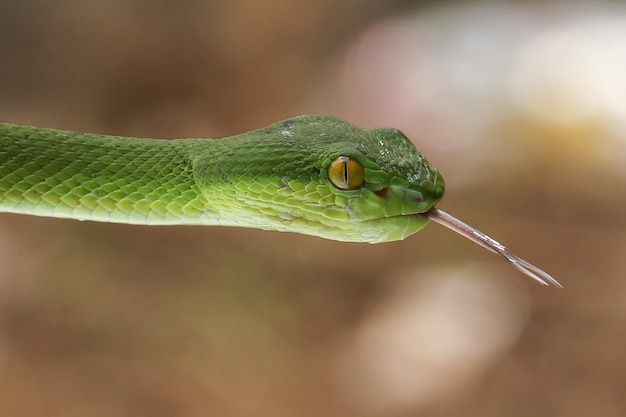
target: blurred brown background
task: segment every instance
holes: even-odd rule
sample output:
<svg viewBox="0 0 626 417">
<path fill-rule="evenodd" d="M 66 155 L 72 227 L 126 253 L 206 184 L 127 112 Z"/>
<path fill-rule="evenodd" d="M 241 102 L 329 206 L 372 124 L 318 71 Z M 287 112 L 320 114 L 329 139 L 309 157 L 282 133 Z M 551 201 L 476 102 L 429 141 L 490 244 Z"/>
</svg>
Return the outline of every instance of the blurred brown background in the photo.
<svg viewBox="0 0 626 417">
<path fill-rule="evenodd" d="M 0 215 L 0 417 L 83 416 L 286 416 L 626 416 L 626 75 L 626 5 L 618 2 L 524 2 L 371 0 L 55 1 L 32 0 L 0 2 L 0 120 L 17 123 L 125 135 L 156 137 L 217 137 L 241 132 L 301 113 L 332 113 L 363 127 L 391 126 L 403 129 L 447 179 L 447 194 L 441 206 L 497 238 L 562 281 L 565 289 L 543 288 L 465 240 L 435 225 L 404 241 L 382 245 L 344 244 L 304 236 L 240 229 L 180 227 L 139 227 Z"/>
</svg>

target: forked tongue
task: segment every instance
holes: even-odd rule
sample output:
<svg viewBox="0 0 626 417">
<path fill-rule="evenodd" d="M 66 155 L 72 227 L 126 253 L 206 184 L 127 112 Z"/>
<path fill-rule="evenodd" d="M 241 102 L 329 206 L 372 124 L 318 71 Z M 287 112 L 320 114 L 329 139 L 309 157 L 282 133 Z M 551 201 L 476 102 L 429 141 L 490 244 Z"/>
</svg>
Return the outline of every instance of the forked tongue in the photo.
<svg viewBox="0 0 626 417">
<path fill-rule="evenodd" d="M 563 287 L 558 281 L 549 274 L 512 253 L 504 246 L 504 245 L 482 232 L 465 223 L 457 218 L 442 210 L 437 208 L 432 208 L 424 214 L 431 220 L 442 225 L 459 234 L 479 245 L 497 254 L 508 263 L 526 275 L 544 285 L 548 286 L 551 284 L 561 288 Z"/>
</svg>

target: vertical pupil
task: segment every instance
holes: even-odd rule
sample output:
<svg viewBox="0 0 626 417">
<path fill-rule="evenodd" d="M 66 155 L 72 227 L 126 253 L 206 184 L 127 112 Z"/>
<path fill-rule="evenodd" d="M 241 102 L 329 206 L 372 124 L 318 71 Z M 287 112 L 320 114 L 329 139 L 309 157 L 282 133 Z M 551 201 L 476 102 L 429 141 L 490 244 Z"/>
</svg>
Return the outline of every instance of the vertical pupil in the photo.
<svg viewBox="0 0 626 417">
<path fill-rule="evenodd" d="M 346 159 L 343 164 L 343 175 L 344 183 L 346 187 L 349 187 L 349 177 L 348 166 L 348 162 Z"/>
</svg>

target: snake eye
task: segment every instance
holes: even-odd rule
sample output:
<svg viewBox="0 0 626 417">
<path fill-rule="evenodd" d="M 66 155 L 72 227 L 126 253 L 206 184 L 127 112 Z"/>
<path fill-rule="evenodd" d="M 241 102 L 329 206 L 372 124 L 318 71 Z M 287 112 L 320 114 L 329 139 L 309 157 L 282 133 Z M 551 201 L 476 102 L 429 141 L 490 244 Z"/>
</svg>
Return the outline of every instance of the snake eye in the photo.
<svg viewBox="0 0 626 417">
<path fill-rule="evenodd" d="M 365 175 L 363 166 L 358 162 L 356 160 L 346 156 L 340 156 L 332 161 L 328 168 L 328 177 L 333 184 L 333 185 L 342 190 L 359 188 L 364 183 Z"/>
</svg>

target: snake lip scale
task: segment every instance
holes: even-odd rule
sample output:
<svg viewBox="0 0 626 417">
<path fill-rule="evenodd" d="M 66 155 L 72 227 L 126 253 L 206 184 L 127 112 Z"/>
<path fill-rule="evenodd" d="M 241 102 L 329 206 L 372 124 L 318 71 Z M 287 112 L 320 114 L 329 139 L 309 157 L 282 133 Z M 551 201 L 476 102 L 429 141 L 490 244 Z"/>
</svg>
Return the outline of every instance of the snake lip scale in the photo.
<svg viewBox="0 0 626 417">
<path fill-rule="evenodd" d="M 442 198 L 445 186 L 443 178 L 401 131 L 392 128 L 361 129 L 335 117 L 322 115 L 302 115 L 259 129 L 220 139 L 154 139 L 121 137 L 0 123 L 0 212 L 132 224 L 159 225 L 216 225 L 245 227 L 300 233 L 339 241 L 379 243 L 404 239 L 420 230 L 432 219 L 495 253 L 519 270 L 542 284 L 560 286 L 558 282 L 545 272 L 516 256 L 500 243 L 435 206 Z"/>
</svg>

